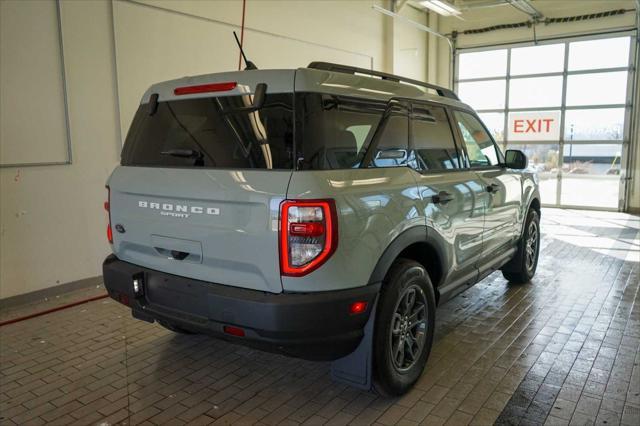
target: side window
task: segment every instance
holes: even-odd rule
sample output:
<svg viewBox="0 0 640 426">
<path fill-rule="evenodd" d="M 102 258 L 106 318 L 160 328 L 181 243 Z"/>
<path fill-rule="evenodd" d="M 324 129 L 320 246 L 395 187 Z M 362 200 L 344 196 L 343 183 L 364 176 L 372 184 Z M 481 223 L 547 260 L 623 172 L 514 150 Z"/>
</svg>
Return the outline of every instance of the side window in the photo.
<svg viewBox="0 0 640 426">
<path fill-rule="evenodd" d="M 361 162 L 386 107 L 386 102 L 325 94 L 300 92 L 296 96 L 296 143 L 298 167 L 307 170 L 351 169 L 360 167 Z"/>
<path fill-rule="evenodd" d="M 497 165 L 499 164 L 497 147 L 478 119 L 470 114 L 458 111 L 455 111 L 455 120 L 460 129 L 466 148 L 471 167 L 481 167 Z"/>
<path fill-rule="evenodd" d="M 459 168 L 461 163 L 456 149 L 452 132 L 445 109 L 440 107 L 420 106 L 414 106 L 411 120 L 412 132 L 412 148 L 415 153 L 417 170 L 446 170 Z"/>
<path fill-rule="evenodd" d="M 408 144 L 408 115 L 398 112 L 392 112 L 385 120 L 379 134 L 374 137 L 379 140 L 372 157 L 371 163 L 369 167 L 396 167 L 405 166 L 413 160 L 410 156 Z"/>
</svg>

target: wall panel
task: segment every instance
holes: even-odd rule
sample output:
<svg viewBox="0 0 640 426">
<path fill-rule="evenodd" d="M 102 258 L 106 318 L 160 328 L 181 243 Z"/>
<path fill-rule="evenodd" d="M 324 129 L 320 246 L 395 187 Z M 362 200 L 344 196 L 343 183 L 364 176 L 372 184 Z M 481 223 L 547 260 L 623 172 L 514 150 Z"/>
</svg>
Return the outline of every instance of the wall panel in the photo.
<svg viewBox="0 0 640 426">
<path fill-rule="evenodd" d="M 66 109 L 62 52 L 59 33 L 57 3 L 53 1 L 32 2 L 0 1 L 0 88 L 0 163 L 4 165 L 34 163 L 64 163 L 69 161 Z"/>
</svg>

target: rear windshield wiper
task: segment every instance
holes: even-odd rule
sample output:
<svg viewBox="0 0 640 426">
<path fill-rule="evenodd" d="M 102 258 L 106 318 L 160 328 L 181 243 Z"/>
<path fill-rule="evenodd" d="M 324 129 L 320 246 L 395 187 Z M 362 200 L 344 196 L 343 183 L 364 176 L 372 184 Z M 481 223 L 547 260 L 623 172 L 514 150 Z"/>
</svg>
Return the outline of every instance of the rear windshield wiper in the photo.
<svg viewBox="0 0 640 426">
<path fill-rule="evenodd" d="M 253 95 L 251 105 L 235 108 L 231 110 L 227 111 L 223 111 L 223 114 L 248 113 L 254 112 L 260 110 L 263 106 L 265 102 L 266 97 L 267 85 L 266 83 L 258 83 L 256 86 L 255 91 Z"/>
<path fill-rule="evenodd" d="M 169 150 L 161 152 L 161 155 L 167 155 L 176 157 L 187 158 L 191 158 L 195 159 L 195 165 L 200 166 L 204 166 L 204 156 L 202 152 L 197 150 L 191 149 L 169 149 Z"/>
</svg>

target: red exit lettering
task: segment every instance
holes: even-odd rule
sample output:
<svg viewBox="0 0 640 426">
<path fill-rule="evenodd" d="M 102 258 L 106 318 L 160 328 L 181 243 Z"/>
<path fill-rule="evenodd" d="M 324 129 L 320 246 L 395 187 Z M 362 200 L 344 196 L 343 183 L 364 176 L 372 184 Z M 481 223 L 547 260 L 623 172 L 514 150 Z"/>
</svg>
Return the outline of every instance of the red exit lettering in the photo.
<svg viewBox="0 0 640 426">
<path fill-rule="evenodd" d="M 543 119 L 518 119 L 514 120 L 513 133 L 537 133 L 550 132 L 551 123 L 556 120 L 552 118 L 545 118 Z"/>
</svg>

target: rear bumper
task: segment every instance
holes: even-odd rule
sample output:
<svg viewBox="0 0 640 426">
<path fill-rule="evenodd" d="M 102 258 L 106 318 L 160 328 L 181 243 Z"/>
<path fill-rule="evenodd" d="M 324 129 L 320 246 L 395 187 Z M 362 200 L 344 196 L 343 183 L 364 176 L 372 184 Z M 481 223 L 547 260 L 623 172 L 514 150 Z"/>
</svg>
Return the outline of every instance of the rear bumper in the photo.
<svg viewBox="0 0 640 426">
<path fill-rule="evenodd" d="M 177 276 L 149 269 L 119 260 L 113 254 L 104 260 L 103 271 L 105 287 L 112 298 L 131 307 L 134 317 L 152 322 L 156 320 L 166 321 L 185 329 L 213 335 L 236 343 L 307 359 L 318 360 L 333 360 L 351 353 L 358 345 L 363 336 L 364 328 L 374 304 L 379 288 L 379 284 L 345 290 L 313 293 L 285 293 L 277 294 L 234 287 Z M 356 301 L 367 301 L 366 311 L 355 315 L 349 314 L 349 306 Z M 223 326 L 241 327 L 245 334 L 242 338 L 224 333 Z M 142 278 L 144 295 L 135 296 L 133 290 L 133 277 Z"/>
</svg>

